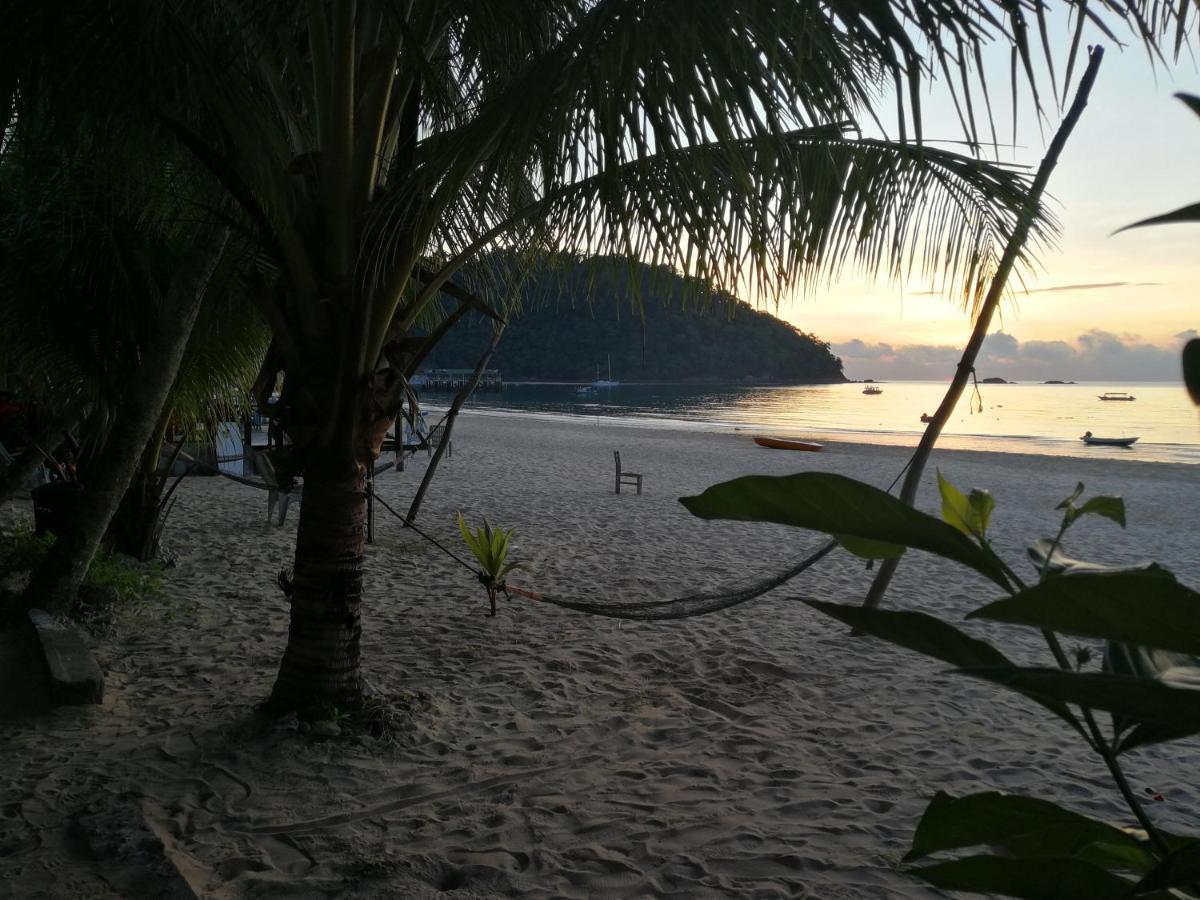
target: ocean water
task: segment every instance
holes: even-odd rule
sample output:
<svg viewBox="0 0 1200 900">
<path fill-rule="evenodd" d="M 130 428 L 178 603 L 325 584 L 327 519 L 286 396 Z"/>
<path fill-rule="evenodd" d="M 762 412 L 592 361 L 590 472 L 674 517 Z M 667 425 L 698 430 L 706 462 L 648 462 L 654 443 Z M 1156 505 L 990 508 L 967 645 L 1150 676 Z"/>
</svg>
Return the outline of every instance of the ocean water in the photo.
<svg viewBox="0 0 1200 900">
<path fill-rule="evenodd" d="M 669 427 L 735 429 L 761 434 L 914 446 L 925 427 L 919 416 L 934 413 L 948 385 L 937 382 L 881 382 L 882 395 L 863 395 L 863 384 L 776 386 L 621 385 L 580 394 L 576 385 L 506 384 L 501 392 L 476 394 L 470 408 L 550 416 L 601 417 L 633 425 L 657 424 Z M 1180 383 L 1081 383 L 1073 385 L 1014 384 L 980 385 L 978 395 L 968 388 L 938 442 L 948 448 L 1166 462 L 1200 463 L 1200 416 Z M 1140 437 L 1131 449 L 1086 446 L 1078 438 L 1088 430 L 1101 437 Z M 1132 402 L 1099 401 L 1099 393 L 1125 390 L 1138 398 Z M 445 405 L 444 395 L 428 394 L 426 401 L 436 406 Z"/>
</svg>

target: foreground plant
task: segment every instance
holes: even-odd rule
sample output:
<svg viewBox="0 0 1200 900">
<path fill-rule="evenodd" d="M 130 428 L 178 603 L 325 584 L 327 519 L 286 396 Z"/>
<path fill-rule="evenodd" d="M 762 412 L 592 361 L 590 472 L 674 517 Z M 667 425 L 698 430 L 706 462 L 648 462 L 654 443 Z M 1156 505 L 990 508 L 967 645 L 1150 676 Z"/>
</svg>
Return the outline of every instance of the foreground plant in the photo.
<svg viewBox="0 0 1200 900">
<path fill-rule="evenodd" d="M 498 591 L 505 589 L 504 578 L 510 572 L 522 566 L 518 563 L 507 561 L 510 540 L 515 529 L 492 528 L 485 518 L 481 527 L 473 531 L 468 525 L 460 511 L 457 520 L 459 529 L 464 541 L 480 565 L 479 579 L 484 586 L 488 596 L 491 616 L 495 616 L 497 611 L 496 602 Z"/>
<path fill-rule="evenodd" d="M 957 798 L 939 792 L 923 814 L 905 861 L 912 862 L 940 853 L 988 846 L 994 852 L 961 856 L 910 870 L 914 875 L 941 888 L 1041 900 L 1101 900 L 1134 897 L 1200 896 L 1200 838 L 1168 835 L 1151 820 L 1121 769 L 1120 757 L 1141 747 L 1200 734 L 1200 596 L 1159 565 L 1120 570 L 1075 563 L 1057 552 L 1065 534 L 1082 516 L 1100 515 L 1125 527 L 1125 506 L 1119 497 L 1097 496 L 1083 501 L 1083 484 L 1057 506 L 1064 512 L 1056 537 L 1030 548 L 1039 570 L 1039 582 L 1028 586 L 994 551 L 986 535 L 995 500 L 984 490 L 964 495 L 938 473 L 943 518 L 932 517 L 865 483 L 834 474 L 804 473 L 784 477 L 746 476 L 680 500 L 697 517 L 780 523 L 826 532 L 852 553 L 868 559 L 894 558 L 914 547 L 972 568 L 1008 594 L 966 616 L 1040 629 L 1057 667 L 1019 667 L 992 645 L 926 613 L 889 611 L 811 600 L 808 605 L 859 630 L 951 665 L 956 673 L 988 680 L 1025 696 L 1064 721 L 1100 757 L 1141 831 L 1125 829 L 1075 813 L 1046 800 L 987 792 Z M 1075 666 L 1062 647 L 1058 632 L 1108 641 L 1103 672 L 1083 672 L 1088 653 L 1077 654 Z M 1111 713 L 1111 729 L 1102 729 L 1094 711 Z"/>
</svg>

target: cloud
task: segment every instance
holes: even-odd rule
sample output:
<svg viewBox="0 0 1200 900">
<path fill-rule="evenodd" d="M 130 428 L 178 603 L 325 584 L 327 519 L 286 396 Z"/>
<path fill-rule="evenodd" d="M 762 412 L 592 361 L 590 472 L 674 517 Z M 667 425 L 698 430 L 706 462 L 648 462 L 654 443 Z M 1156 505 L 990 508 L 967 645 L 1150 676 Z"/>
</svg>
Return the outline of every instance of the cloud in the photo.
<svg viewBox="0 0 1200 900">
<path fill-rule="evenodd" d="M 1014 335 L 1001 331 L 988 334 L 975 365 L 979 377 L 1001 377 L 1014 381 L 1070 380 L 1115 382 L 1130 381 L 1165 381 L 1179 378 L 1179 344 L 1200 334 L 1193 328 L 1177 334 L 1175 346 L 1163 347 L 1148 343 L 1136 335 L 1122 335 L 1098 329 L 1093 329 L 1079 335 L 1072 341 L 1021 341 Z M 944 380 L 950 378 L 963 350 L 959 347 L 946 345 L 896 345 L 853 340 L 831 346 L 833 351 L 842 358 L 847 376 L 854 378 L 878 378 Z"/>
<path fill-rule="evenodd" d="M 1148 287 L 1161 286 L 1161 282 L 1138 282 L 1114 281 L 1099 283 L 1079 283 L 1015 290 L 1016 294 L 1027 294 L 1057 292 L 1065 292 L 1104 289 L 1119 287 Z M 939 296 L 944 295 L 945 291 L 929 291 L 914 292 L 917 296 Z"/>
</svg>

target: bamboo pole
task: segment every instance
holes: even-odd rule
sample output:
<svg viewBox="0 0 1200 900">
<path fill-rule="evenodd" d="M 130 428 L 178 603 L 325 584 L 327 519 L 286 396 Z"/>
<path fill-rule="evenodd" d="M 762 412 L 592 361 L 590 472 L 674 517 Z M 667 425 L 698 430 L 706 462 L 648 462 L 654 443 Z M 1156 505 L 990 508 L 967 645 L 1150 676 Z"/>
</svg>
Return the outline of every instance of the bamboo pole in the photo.
<svg viewBox="0 0 1200 900">
<path fill-rule="evenodd" d="M 404 525 L 408 527 L 415 519 L 441 458 L 450 444 L 454 423 L 458 413 L 477 387 L 487 366 L 501 339 L 507 322 L 502 321 L 494 326 L 491 339 L 480 357 L 469 381 L 456 395 L 447 414 L 444 430 L 440 441 L 428 466 L 408 511 Z"/>
</svg>

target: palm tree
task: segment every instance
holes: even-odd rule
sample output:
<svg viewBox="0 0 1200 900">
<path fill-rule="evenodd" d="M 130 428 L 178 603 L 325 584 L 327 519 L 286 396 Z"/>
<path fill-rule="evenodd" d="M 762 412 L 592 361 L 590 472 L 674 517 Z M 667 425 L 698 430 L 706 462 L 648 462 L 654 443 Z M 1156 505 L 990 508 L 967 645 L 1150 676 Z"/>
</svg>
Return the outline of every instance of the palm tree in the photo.
<svg viewBox="0 0 1200 900">
<path fill-rule="evenodd" d="M 80 479 L 86 487 L 77 514 L 31 582 L 30 602 L 64 612 L 73 604 L 78 585 L 125 494 L 123 523 L 113 534 L 120 550 L 154 551 L 158 521 L 157 497 L 149 495 L 166 418 L 195 419 L 218 399 L 236 391 L 239 373 L 244 396 L 262 354 L 261 325 L 245 324 L 246 295 L 230 288 L 240 262 L 222 237 L 202 260 L 192 242 L 196 233 L 214 231 L 200 205 L 206 185 L 192 173 L 164 165 L 148 170 L 136 160 L 108 160 L 86 147 L 65 143 L 53 129 L 25 128 L 0 153 L 0 254 L 9 262 L 0 272 L 0 362 L 42 409 L 58 410 L 52 434 L 61 434 L 62 424 L 83 419 L 80 438 L 87 451 L 80 461 Z M 191 333 L 211 268 L 224 288 L 209 303 L 199 331 Z M 213 354 L 213 339 L 231 319 L 239 326 L 234 340 L 224 337 L 220 354 Z M 192 363 L 175 376 L 190 340 Z M 249 375 L 236 371 L 250 355 L 254 366 Z M 129 490 L 132 465 L 143 462 Z M 223 223 L 215 225 L 218 235 L 229 231 Z"/>
<path fill-rule="evenodd" d="M 734 289 L 749 287 L 768 298 L 797 283 L 812 289 L 847 264 L 893 278 L 921 268 L 971 304 L 978 301 L 1026 186 L 1024 176 L 973 156 L 988 115 L 978 62 L 983 45 L 1000 39 L 1014 46 L 1014 67 L 1034 76 L 1031 36 L 1050 33 L 1039 0 L 895 0 L 872 4 L 842 0 L 764 0 L 703 4 L 685 0 L 446 0 L 442 2 L 229 0 L 133 0 L 95 12 L 82 0 L 61 0 L 0 18 L 0 31 L 18 40 L 49 33 L 35 60 L 19 45 L 0 84 L 20 84 L 22 69 L 54 75 L 53 96 L 89 94 L 121 77 L 140 92 L 107 91 L 139 103 L 153 90 L 155 112 L 226 187 L 279 267 L 279 283 L 256 298 L 273 332 L 259 387 L 284 379 L 277 416 L 294 444 L 295 473 L 304 477 L 288 643 L 271 699 L 277 707 L 307 710 L 351 706 L 359 700 L 365 474 L 401 401 L 414 358 L 429 348 L 413 331 L 445 292 L 460 306 L 488 306 L 456 280 L 484 251 L 506 244 L 583 253 L 626 253 Z M 1066 79 L 1087 20 L 1098 29 L 1123 16 L 1149 46 L 1186 31 L 1189 0 L 1095 0 L 1071 5 L 1078 18 Z M 960 110 L 969 152 L 950 152 L 921 140 L 921 85 L 934 74 L 945 77 Z M 894 117 L 895 139 L 862 137 L 862 128 Z M 879 101 L 893 85 L 898 109 L 890 116 Z"/>
</svg>

